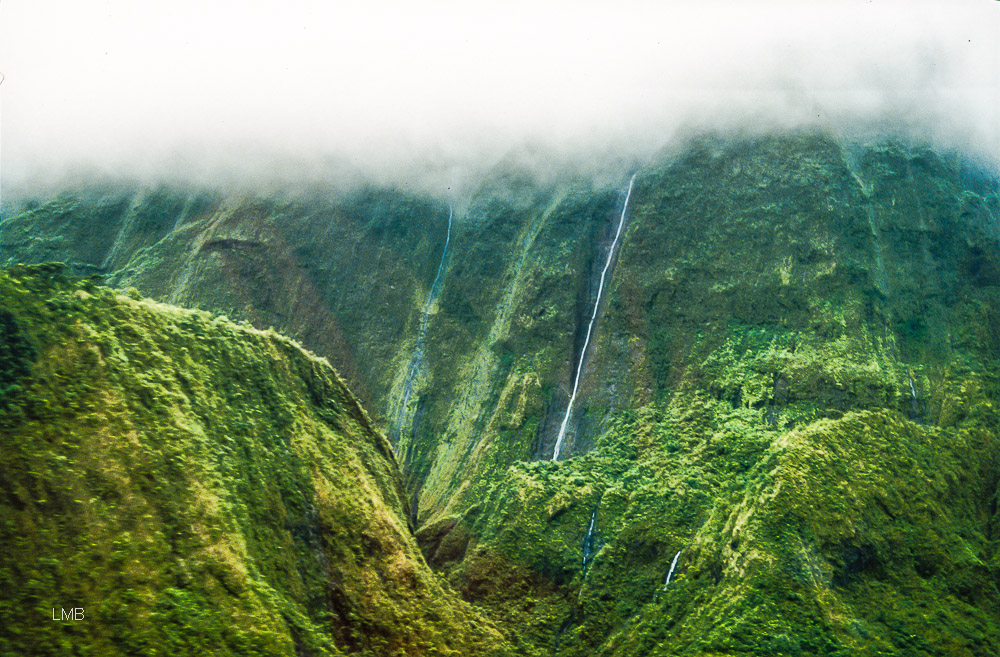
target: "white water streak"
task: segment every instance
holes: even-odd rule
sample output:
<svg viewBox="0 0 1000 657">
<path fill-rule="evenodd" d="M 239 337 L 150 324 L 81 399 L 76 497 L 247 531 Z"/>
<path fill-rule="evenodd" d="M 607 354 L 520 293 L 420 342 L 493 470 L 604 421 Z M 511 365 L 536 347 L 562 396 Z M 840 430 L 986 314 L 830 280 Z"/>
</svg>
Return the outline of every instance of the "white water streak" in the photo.
<svg viewBox="0 0 1000 657">
<path fill-rule="evenodd" d="M 423 357 L 423 346 L 430 315 L 438 294 L 441 279 L 447 258 L 453 219 L 453 209 L 449 204 L 449 212 L 446 239 L 439 266 L 423 309 L 421 324 L 418 331 L 414 349 L 407 371 L 407 375 L 404 385 L 404 392 L 400 405 L 395 428 L 392 435 L 394 447 L 398 446 L 407 419 L 408 409 L 414 383 L 422 365 Z"/>
<path fill-rule="evenodd" d="M 907 368 L 906 372 L 911 394 L 911 402 L 912 414 L 915 419 L 921 416 L 920 404 L 917 391 L 915 387 L 914 381 L 910 370 Z"/>
<path fill-rule="evenodd" d="M 597 296 L 588 326 L 584 344 L 581 351 L 575 374 L 573 387 L 569 403 L 556 440 L 552 460 L 558 460 L 568 424 L 578 391 L 585 357 L 600 304 L 606 276 L 614 256 L 616 247 L 620 237 L 628 205 L 634 182 L 636 176 L 634 174 L 630 180 L 628 189 L 615 236 L 608 254 L 608 258 L 602 271 Z"/>
<path fill-rule="evenodd" d="M 446 240 L 442 254 L 441 260 L 434 280 L 432 284 L 424 310 L 420 333 L 421 337 L 425 333 L 430 313 L 431 307 L 436 300 L 441 277 L 445 266 L 450 240 L 450 235 L 452 227 L 453 209 L 449 204 L 449 215 L 447 227 Z"/>
<path fill-rule="evenodd" d="M 593 532 L 595 527 L 596 515 L 597 510 L 595 508 L 591 518 L 589 528 L 584 540 L 583 547 L 583 556 L 582 565 L 585 570 L 586 568 L 588 558 L 592 549 L 592 542 Z"/>
<path fill-rule="evenodd" d="M 668 572 L 663 589 L 666 590 L 669 583 L 673 574 L 679 557 L 682 551 L 678 551 L 673 559 L 672 563 Z"/>
</svg>

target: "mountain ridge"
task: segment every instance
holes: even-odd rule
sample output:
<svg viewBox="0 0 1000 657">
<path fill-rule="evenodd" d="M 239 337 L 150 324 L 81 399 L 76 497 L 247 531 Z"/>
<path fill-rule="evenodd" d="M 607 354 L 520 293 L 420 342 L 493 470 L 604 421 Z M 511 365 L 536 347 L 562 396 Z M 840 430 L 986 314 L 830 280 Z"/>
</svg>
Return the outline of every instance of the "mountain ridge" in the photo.
<svg viewBox="0 0 1000 657">
<path fill-rule="evenodd" d="M 640 169 L 580 382 L 580 404 L 569 424 L 567 461 L 550 462 L 613 224 L 621 210 L 622 190 L 571 177 L 536 181 L 527 171 L 505 166 L 491 172 L 456 219 L 448 262 L 441 270 L 447 208 L 440 200 L 376 189 L 329 199 L 218 199 L 200 214 L 182 197 L 128 206 L 56 199 L 6 220 L 0 242 L 8 261 L 47 258 L 116 263 L 108 282 L 280 328 L 331 359 L 383 430 L 391 430 L 432 282 L 440 272 L 440 291 L 427 320 L 422 373 L 413 379 L 412 425 L 397 447 L 414 529 L 427 562 L 498 626 L 520 654 L 601 655 L 874 654 L 986 654 L 996 650 L 998 593 L 997 448 L 1000 345 L 1000 190 L 996 177 L 923 145 L 888 141 L 859 145 L 811 131 L 741 139 L 705 136 Z M 85 229 L 104 208 L 120 208 L 103 243 L 120 245 L 87 258 L 66 236 Z"/>
<path fill-rule="evenodd" d="M 3 551 L 0 564 L 5 621 L 0 654 L 94 654 L 101 652 L 156 654 L 416 654 L 488 654 L 503 647 L 501 636 L 477 612 L 457 598 L 426 566 L 408 526 L 408 501 L 390 445 L 329 365 L 285 337 L 194 311 L 138 299 L 63 274 L 60 265 L 17 266 L 0 273 L 4 341 L 0 349 L 6 368 L 0 422 L 2 431 Z M 50 609 L 69 605 L 85 611 L 81 623 L 61 624 L 48 619 Z"/>
</svg>

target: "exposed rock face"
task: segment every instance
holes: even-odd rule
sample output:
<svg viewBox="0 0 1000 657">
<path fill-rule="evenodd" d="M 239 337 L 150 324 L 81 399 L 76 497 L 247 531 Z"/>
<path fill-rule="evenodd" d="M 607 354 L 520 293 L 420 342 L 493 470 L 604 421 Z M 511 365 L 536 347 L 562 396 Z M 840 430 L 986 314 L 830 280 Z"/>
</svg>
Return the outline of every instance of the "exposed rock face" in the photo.
<svg viewBox="0 0 1000 657">
<path fill-rule="evenodd" d="M 623 191 L 571 178 L 543 185 L 513 168 L 497 168 L 456 217 L 448 266 L 426 332 L 420 377 L 413 388 L 412 432 L 397 449 L 416 529 L 428 560 L 504 628 L 520 649 L 569 655 L 834 654 L 988 654 L 1000 652 L 1000 518 L 997 513 L 1000 382 L 1000 189 L 996 178 L 927 148 L 901 145 L 852 146 L 808 133 L 740 141 L 700 138 L 678 155 L 638 172 L 615 267 L 607 284 L 567 439 L 568 461 L 548 463 L 553 447 Z M 288 332 L 335 363 L 384 429 L 390 427 L 445 236 L 447 204 L 380 189 L 333 200 L 240 199 L 163 190 L 76 193 L 38 203 L 4 223 L 1 250 L 10 261 L 56 259 L 103 269 L 111 282 L 163 299 L 209 308 Z M 667 591 L 662 585 L 676 551 L 683 550 Z M 582 551 L 597 507 L 586 570 Z"/>
</svg>

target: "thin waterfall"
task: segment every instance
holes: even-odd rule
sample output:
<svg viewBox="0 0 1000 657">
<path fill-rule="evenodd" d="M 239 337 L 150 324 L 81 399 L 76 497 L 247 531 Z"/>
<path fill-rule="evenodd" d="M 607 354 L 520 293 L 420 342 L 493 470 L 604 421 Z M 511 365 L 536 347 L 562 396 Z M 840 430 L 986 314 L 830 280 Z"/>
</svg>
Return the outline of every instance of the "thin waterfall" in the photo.
<svg viewBox="0 0 1000 657">
<path fill-rule="evenodd" d="M 414 383 L 422 365 L 424 341 L 431 311 L 436 301 L 446 263 L 450 241 L 453 217 L 453 208 L 449 203 L 449 213 L 447 227 L 446 239 L 439 266 L 425 302 L 414 348 L 407 370 L 402 399 L 400 405 L 394 430 L 391 435 L 393 446 L 397 448 L 408 414 L 408 409 Z"/>
<path fill-rule="evenodd" d="M 439 290 L 441 279 L 444 269 L 450 243 L 450 234 L 452 226 L 453 214 L 453 208 L 449 203 L 449 215 L 447 225 L 446 240 L 437 272 L 434 280 L 432 284 L 424 310 L 418 339 L 421 343 L 429 320 L 430 309 L 436 300 Z"/>
<path fill-rule="evenodd" d="M 583 543 L 583 552 L 582 567 L 585 572 L 586 570 L 587 562 L 593 550 L 593 535 L 595 526 L 597 509 L 595 509 L 592 514 L 588 530 Z"/>
<path fill-rule="evenodd" d="M 678 551 L 675 555 L 672 562 L 664 583 L 663 590 L 666 590 L 668 586 L 675 569 L 678 559 L 682 551 Z"/>
<path fill-rule="evenodd" d="M 920 415 L 920 406 L 919 399 L 913 378 L 909 369 L 907 369 L 906 372 L 911 394 L 911 404 L 912 414 L 914 418 L 918 418 Z"/>
<path fill-rule="evenodd" d="M 575 373 L 573 387 L 568 406 L 560 427 L 554 449 L 552 460 L 558 460 L 568 424 L 578 391 L 584 361 L 601 300 L 607 273 L 611 265 L 622 230 L 631 193 L 636 175 L 634 174 L 630 180 L 625 200 L 613 242 L 610 248 L 606 262 L 601 274 L 597 297 L 595 301 L 592 314 L 589 322 L 583 347 L 580 353 Z"/>
<path fill-rule="evenodd" d="M 594 550 L 594 532 L 596 524 L 596 514 L 599 506 L 599 502 L 597 507 L 595 507 L 591 517 L 589 527 L 583 542 L 582 574 L 585 582 L 587 575 L 588 560 L 591 556 Z M 578 592 L 577 602 L 579 603 L 582 599 L 584 588 L 582 584 Z"/>
</svg>

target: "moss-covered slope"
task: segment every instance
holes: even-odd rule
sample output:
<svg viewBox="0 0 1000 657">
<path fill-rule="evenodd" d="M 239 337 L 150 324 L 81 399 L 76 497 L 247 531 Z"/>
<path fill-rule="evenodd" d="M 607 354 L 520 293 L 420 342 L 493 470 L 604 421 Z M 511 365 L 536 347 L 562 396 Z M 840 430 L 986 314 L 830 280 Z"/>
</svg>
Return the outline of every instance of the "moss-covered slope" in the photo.
<svg viewBox="0 0 1000 657">
<path fill-rule="evenodd" d="M 525 655 L 978 655 L 1000 653 L 1000 527 L 997 460 L 1000 417 L 1000 186 L 995 178 L 955 155 L 900 142 L 858 145 L 811 133 L 770 135 L 750 139 L 700 138 L 638 172 L 617 260 L 605 289 L 561 463 L 549 462 L 613 226 L 622 206 L 622 190 L 567 176 L 543 184 L 512 162 L 499 165 L 458 212 L 442 285 L 427 326 L 422 369 L 409 396 L 412 431 L 401 437 L 398 453 L 421 546 L 428 560 L 467 599 L 484 609 Z M 442 203 L 374 188 L 346 197 L 286 200 L 223 197 L 202 206 L 195 193 L 174 191 L 188 211 L 164 215 L 146 242 L 131 238 L 156 191 L 137 192 L 114 220 L 99 262 L 77 254 L 89 238 L 66 239 L 113 205 L 107 191 L 43 199 L 6 221 L 2 242 L 8 262 L 48 257 L 98 264 L 113 283 L 287 329 L 336 363 L 363 393 L 380 428 L 396 415 L 427 293 L 441 259 L 447 210 Z"/>
<path fill-rule="evenodd" d="M 0 562 L 0 654 L 321 655 L 492 654 L 500 644 L 499 636 L 473 609 L 444 587 L 427 567 L 410 532 L 402 481 L 388 444 L 330 366 L 278 334 L 237 326 L 224 319 L 123 295 L 61 274 L 60 265 L 13 268 L 0 274 Z M 52 608 L 84 608 L 84 620 L 52 621 Z"/>
<path fill-rule="evenodd" d="M 447 225 L 448 205 L 391 189 L 361 189 L 349 193 L 320 191 L 287 197 L 281 195 L 259 196 L 165 185 L 149 186 L 107 181 L 65 189 L 52 196 L 30 200 L 5 221 L 0 236 L 0 257 L 6 264 L 65 261 L 74 273 L 103 274 L 108 285 L 138 288 L 143 295 L 165 302 L 222 313 L 264 329 L 272 326 L 330 360 L 379 422 L 391 381 L 384 373 L 387 364 L 408 357 L 399 349 L 416 331 L 423 300 L 439 262 Z"/>
<path fill-rule="evenodd" d="M 566 462 L 517 463 L 496 472 L 493 484 L 466 497 L 466 510 L 432 521 L 419 530 L 427 555 L 469 598 L 493 609 L 539 651 L 567 655 L 985 655 L 1000 651 L 1000 518 L 997 507 L 1000 472 L 1000 281 L 994 277 L 1000 251 L 997 186 L 952 158 L 899 144 L 853 151 L 827 138 L 805 135 L 736 143 L 706 138 L 679 157 L 639 175 L 630 222 L 582 384 L 583 397 L 572 436 L 587 439 Z M 479 441 L 511 440 L 517 431 L 500 431 Z M 670 584 L 664 582 L 679 551 Z"/>
</svg>

